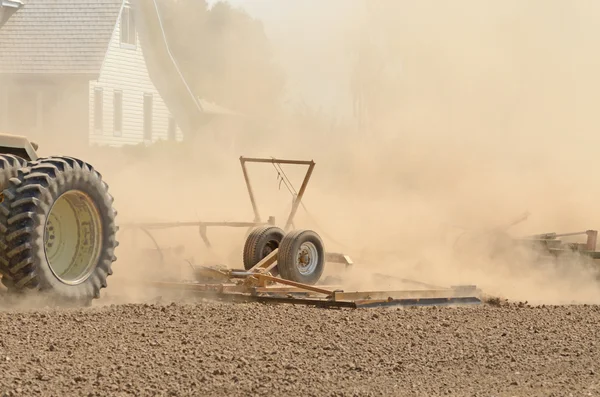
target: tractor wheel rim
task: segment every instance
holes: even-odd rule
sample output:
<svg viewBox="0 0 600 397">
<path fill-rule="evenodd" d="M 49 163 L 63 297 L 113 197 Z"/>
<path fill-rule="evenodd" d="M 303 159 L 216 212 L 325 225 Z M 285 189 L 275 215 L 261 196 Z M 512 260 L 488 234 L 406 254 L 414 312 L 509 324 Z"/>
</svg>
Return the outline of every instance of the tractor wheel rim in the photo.
<svg viewBox="0 0 600 397">
<path fill-rule="evenodd" d="M 312 242 L 306 242 L 301 245 L 297 255 L 296 264 L 298 271 L 303 275 L 308 275 L 312 274 L 316 270 L 319 259 L 319 255 L 318 251 L 316 247 Z"/>
<path fill-rule="evenodd" d="M 75 190 L 71 190 L 62 194 L 55 202 L 50 210 L 45 223 L 44 248 L 47 261 L 51 271 L 61 282 L 71 285 L 79 284 L 85 281 L 95 269 L 101 254 L 103 234 L 103 227 L 100 214 L 92 198 L 83 192 Z"/>
</svg>

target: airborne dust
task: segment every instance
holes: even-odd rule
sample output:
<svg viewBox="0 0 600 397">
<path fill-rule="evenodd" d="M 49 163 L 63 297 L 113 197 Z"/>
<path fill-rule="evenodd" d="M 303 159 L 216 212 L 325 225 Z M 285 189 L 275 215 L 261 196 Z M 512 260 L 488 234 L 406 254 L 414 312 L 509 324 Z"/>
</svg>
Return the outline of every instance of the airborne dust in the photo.
<svg viewBox="0 0 600 397">
<path fill-rule="evenodd" d="M 347 253 L 356 261 L 355 269 L 343 279 L 349 289 L 393 289 L 393 281 L 379 282 L 370 275 L 381 273 L 443 285 L 476 284 L 487 293 L 537 303 L 600 302 L 600 286 L 580 264 L 535 264 L 526 253 L 510 251 L 492 260 L 484 245 L 458 252 L 451 247 L 461 230 L 453 225 L 482 230 L 505 224 L 529 210 L 529 219 L 509 229 L 511 235 L 580 231 L 600 227 L 600 213 L 596 207 L 599 190 L 595 183 L 599 92 L 600 4 L 595 2 L 531 1 L 475 1 L 445 2 L 367 1 L 321 2 L 303 1 L 304 12 L 279 24 L 289 26 L 285 34 L 276 34 L 272 41 L 278 60 L 288 72 L 290 92 L 301 87 L 308 98 L 327 99 L 323 117 L 300 121 L 292 108 L 263 121 L 268 134 L 240 138 L 235 126 L 228 127 L 231 140 L 202 136 L 186 147 L 186 157 L 179 147 L 130 160 L 100 151 L 73 153 L 92 162 L 111 187 L 121 223 L 135 221 L 252 220 L 253 216 L 238 160 L 239 155 L 303 159 L 314 159 L 317 165 L 305 197 L 306 208 L 299 211 L 295 227 L 313 228 L 322 235 L 329 250 Z M 132 300 L 153 298 L 155 293 L 118 280 L 146 276 L 189 277 L 189 263 L 223 263 L 239 268 L 245 230 L 209 229 L 214 251 L 206 252 L 195 228 L 168 231 L 155 234 L 161 246 L 183 246 L 185 251 L 169 268 L 160 270 L 134 249 L 132 237 L 122 227 L 117 262 L 106 295 L 123 295 Z M 292 199 L 271 165 L 252 165 L 250 172 L 263 218 L 273 214 L 282 226 Z M 299 189 L 303 169 L 285 166 L 286 173 Z M 362 128 L 352 111 L 357 91 L 361 93 Z M 150 241 L 139 235 L 138 246 L 151 247 Z M 279 1 L 273 7 L 294 7 L 291 1 Z M 333 266 L 327 271 L 331 274 L 344 269 Z M 44 142 L 40 142 L 42 154 L 48 154 Z M 320 97 L 320 87 L 329 90 Z M 309 15 L 321 15 L 307 22 Z"/>
</svg>

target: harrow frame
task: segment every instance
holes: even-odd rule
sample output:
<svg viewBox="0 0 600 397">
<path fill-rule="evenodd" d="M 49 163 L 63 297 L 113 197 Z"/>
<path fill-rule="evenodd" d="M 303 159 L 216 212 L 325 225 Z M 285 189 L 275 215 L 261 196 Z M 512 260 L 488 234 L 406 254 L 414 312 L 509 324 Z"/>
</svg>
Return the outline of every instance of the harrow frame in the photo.
<svg viewBox="0 0 600 397">
<path fill-rule="evenodd" d="M 273 158 L 257 158 L 240 156 L 239 160 L 254 216 L 253 221 L 185 221 L 163 222 L 131 222 L 122 224 L 121 228 L 125 231 L 140 231 L 150 239 L 160 257 L 160 261 L 164 264 L 163 250 L 152 233 L 152 230 L 161 230 L 173 228 L 189 227 L 196 228 L 206 248 L 211 249 L 212 245 L 208 236 L 208 229 L 217 227 L 240 228 L 245 228 L 249 231 L 256 227 L 263 226 L 276 226 L 276 220 L 274 216 L 269 216 L 265 222 L 261 217 L 253 187 L 250 178 L 247 165 L 249 163 L 281 165 L 285 164 L 290 165 L 307 166 L 307 170 L 298 193 L 293 200 L 291 209 L 283 229 L 287 233 L 294 225 L 294 221 L 297 211 L 301 204 L 307 187 L 316 164 L 313 160 L 296 160 Z M 342 253 L 332 252 L 326 252 L 326 261 L 334 263 L 342 264 L 347 268 L 351 267 L 353 263 L 350 257 Z"/>
<path fill-rule="evenodd" d="M 295 160 L 271 158 L 254 158 L 241 156 L 239 159 L 244 179 L 254 216 L 253 221 L 192 221 L 170 222 L 137 222 L 125 223 L 122 227 L 125 229 L 138 229 L 144 232 L 153 242 L 159 252 L 160 247 L 150 232 L 150 230 L 184 227 L 197 227 L 201 238 L 207 248 L 213 247 L 207 233 L 208 228 L 219 227 L 247 228 L 249 229 L 260 226 L 275 225 L 276 221 L 275 217 L 269 216 L 267 221 L 263 221 L 261 217 L 253 187 L 250 178 L 247 165 L 249 163 L 268 163 L 276 165 L 288 164 L 289 165 L 304 165 L 308 167 L 298 194 L 294 198 L 291 209 L 283 229 L 286 233 L 294 224 L 294 218 L 301 203 L 316 163 L 311 160 Z"/>
<path fill-rule="evenodd" d="M 436 306 L 459 305 L 475 305 L 481 303 L 481 291 L 473 285 L 431 288 L 389 291 L 345 291 L 336 286 L 310 285 L 272 276 L 270 272 L 277 264 L 278 249 L 276 249 L 249 270 L 224 270 L 207 267 L 196 267 L 196 281 L 188 282 L 149 282 L 148 285 L 156 288 L 182 290 L 190 292 L 200 297 L 237 302 L 254 302 L 290 304 L 329 308 L 367 308 L 401 306 Z M 420 282 L 403 279 L 403 282 L 423 286 Z"/>
<path fill-rule="evenodd" d="M 406 290 L 384 291 L 344 291 L 337 286 L 321 285 L 309 285 L 273 276 L 269 273 L 277 265 L 278 249 L 275 249 L 249 270 L 223 269 L 208 267 L 195 267 L 195 281 L 182 282 L 151 281 L 144 284 L 156 288 L 190 292 L 198 297 L 235 302 L 259 302 L 271 304 L 289 304 L 311 306 L 323 308 L 368 308 L 402 306 L 438 306 L 461 305 L 476 305 L 482 303 L 482 293 L 475 285 L 439 287 L 408 279 L 397 279 L 406 284 L 412 284 L 419 288 Z"/>
<path fill-rule="evenodd" d="M 593 259 L 600 259 L 600 251 L 597 251 L 598 230 L 586 230 L 584 231 L 565 233 L 555 233 L 555 232 L 532 235 L 515 239 L 518 243 L 536 245 L 552 255 L 557 256 L 563 253 L 570 252 L 575 252 L 589 257 Z M 587 236 L 585 243 L 565 243 L 559 238 L 566 237 L 582 236 L 583 235 Z"/>
<path fill-rule="evenodd" d="M 429 306 L 476 305 L 481 303 L 480 291 L 474 286 L 458 287 L 436 290 L 418 290 L 347 292 L 323 288 L 323 293 L 319 294 L 297 287 L 280 288 L 276 287 L 247 287 L 232 283 L 216 284 L 206 284 L 191 282 L 149 282 L 148 286 L 164 289 L 173 289 L 191 292 L 196 296 L 211 299 L 236 302 L 258 302 L 274 304 L 289 304 L 311 306 L 325 308 L 366 308 L 404 306 Z"/>
<path fill-rule="evenodd" d="M 229 301 L 296 304 L 320 307 L 341 308 L 362 308 L 396 306 L 461 305 L 482 303 L 480 291 L 474 286 L 460 286 L 447 288 L 431 286 L 412 280 L 401 281 L 416 285 L 418 289 L 398 291 L 344 291 L 336 286 L 310 285 L 272 276 L 271 272 L 277 264 L 278 249 L 275 249 L 249 270 L 222 269 L 205 266 L 193 266 L 195 281 L 146 281 L 145 285 L 160 289 L 169 289 L 190 292 L 197 296 Z M 280 159 L 274 158 L 254 158 L 241 156 L 239 159 L 254 217 L 253 221 L 231 222 L 207 222 L 203 221 L 135 223 L 129 223 L 122 226 L 126 230 L 140 230 L 151 239 L 163 264 L 164 260 L 162 250 L 150 230 L 183 227 L 197 227 L 201 238 L 207 248 L 212 248 L 207 233 L 209 227 L 220 227 L 253 228 L 266 225 L 275 226 L 275 218 L 270 216 L 265 223 L 261 217 L 247 167 L 248 163 L 270 163 L 279 167 L 283 164 L 308 166 L 307 170 L 298 193 L 294 195 L 292 206 L 283 229 L 286 234 L 294 225 L 295 216 L 303 198 L 315 166 L 314 161 Z M 325 251 L 325 262 L 343 264 L 346 270 L 353 265 L 352 259 L 346 254 Z"/>
</svg>

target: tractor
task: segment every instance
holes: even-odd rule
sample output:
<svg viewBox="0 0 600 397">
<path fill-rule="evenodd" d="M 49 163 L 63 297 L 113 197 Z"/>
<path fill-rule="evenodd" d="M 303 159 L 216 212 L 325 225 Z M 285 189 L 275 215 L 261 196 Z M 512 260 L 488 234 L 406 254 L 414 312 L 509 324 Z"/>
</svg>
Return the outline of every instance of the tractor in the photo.
<svg viewBox="0 0 600 397">
<path fill-rule="evenodd" d="M 116 235 L 118 228 L 115 222 L 116 212 L 113 206 L 113 198 L 108 191 L 108 186 L 99 172 L 89 164 L 77 158 L 62 156 L 39 157 L 37 153 L 38 146 L 23 136 L 0 134 L 0 281 L 9 293 L 43 293 L 60 304 L 89 306 L 94 299 L 99 298 L 101 289 L 107 287 L 107 279 L 112 273 L 111 266 L 116 259 L 115 250 L 118 245 Z"/>
</svg>

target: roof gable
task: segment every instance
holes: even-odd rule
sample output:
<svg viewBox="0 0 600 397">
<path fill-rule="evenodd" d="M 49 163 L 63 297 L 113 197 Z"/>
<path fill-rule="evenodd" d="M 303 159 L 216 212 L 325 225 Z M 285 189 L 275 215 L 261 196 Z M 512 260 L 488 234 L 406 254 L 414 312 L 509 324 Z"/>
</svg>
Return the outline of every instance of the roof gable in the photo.
<svg viewBox="0 0 600 397">
<path fill-rule="evenodd" d="M 0 28 L 7 21 L 9 17 L 23 5 L 20 0 L 0 0 Z"/>
<path fill-rule="evenodd" d="M 23 5 L 0 29 L 0 74 L 87 74 L 98 75 L 120 12 L 122 0 L 25 0 Z"/>
</svg>

